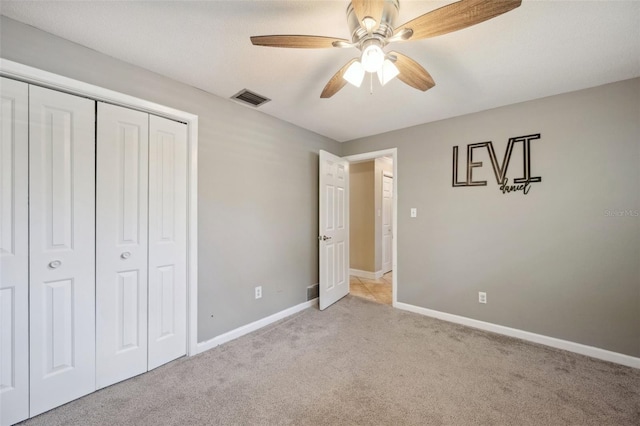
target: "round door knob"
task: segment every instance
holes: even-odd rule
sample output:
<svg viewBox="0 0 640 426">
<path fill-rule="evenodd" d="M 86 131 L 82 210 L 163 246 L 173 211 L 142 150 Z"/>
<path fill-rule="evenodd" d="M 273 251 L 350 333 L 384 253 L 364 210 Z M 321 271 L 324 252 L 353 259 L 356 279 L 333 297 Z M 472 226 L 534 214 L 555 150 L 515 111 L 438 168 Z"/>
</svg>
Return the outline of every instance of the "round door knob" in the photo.
<svg viewBox="0 0 640 426">
<path fill-rule="evenodd" d="M 48 264 L 49 268 L 54 269 L 55 269 L 61 266 L 62 262 L 59 260 L 55 260 L 53 261 L 52 261 Z"/>
<path fill-rule="evenodd" d="M 121 258 L 124 259 L 128 259 L 131 255 L 131 253 L 127 251 L 128 252 L 124 252 L 121 254 Z"/>
<path fill-rule="evenodd" d="M 332 237 L 324 236 L 322 237 L 323 241 L 330 240 L 331 238 Z"/>
</svg>

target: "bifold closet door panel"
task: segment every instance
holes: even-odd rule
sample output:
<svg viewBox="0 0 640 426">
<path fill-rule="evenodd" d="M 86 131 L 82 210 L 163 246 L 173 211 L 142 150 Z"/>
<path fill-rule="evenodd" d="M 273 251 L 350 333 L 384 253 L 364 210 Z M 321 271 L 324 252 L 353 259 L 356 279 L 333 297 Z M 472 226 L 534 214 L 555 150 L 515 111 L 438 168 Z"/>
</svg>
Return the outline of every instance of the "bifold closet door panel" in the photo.
<svg viewBox="0 0 640 426">
<path fill-rule="evenodd" d="M 36 415 L 94 391 L 95 387 L 95 101 L 35 86 L 30 86 L 29 128 L 30 132 L 29 152 L 30 303 L 30 416 Z"/>
<path fill-rule="evenodd" d="M 0 408 L 0 425 L 11 425 L 29 417 L 28 345 L 28 276 L 29 272 L 28 243 L 28 84 L 4 78 L 0 78 Z"/>
<path fill-rule="evenodd" d="M 187 125 L 150 115 L 149 180 L 149 351 L 148 366 L 150 370 L 186 354 L 186 334 L 187 280 L 186 267 L 187 219 Z"/>
<path fill-rule="evenodd" d="M 148 114 L 122 107 L 98 102 L 96 180 L 96 322 L 96 372 L 97 388 L 101 388 L 147 371 L 147 336 L 148 176 Z"/>
</svg>

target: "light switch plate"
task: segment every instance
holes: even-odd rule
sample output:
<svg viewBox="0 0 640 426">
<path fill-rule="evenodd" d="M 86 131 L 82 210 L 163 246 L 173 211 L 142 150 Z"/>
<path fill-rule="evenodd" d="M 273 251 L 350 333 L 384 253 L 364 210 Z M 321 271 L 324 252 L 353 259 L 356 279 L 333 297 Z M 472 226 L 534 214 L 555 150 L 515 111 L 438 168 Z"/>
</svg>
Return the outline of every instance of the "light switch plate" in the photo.
<svg viewBox="0 0 640 426">
<path fill-rule="evenodd" d="M 410 213 L 411 218 L 416 218 L 417 216 L 417 208 L 411 208 Z"/>
</svg>

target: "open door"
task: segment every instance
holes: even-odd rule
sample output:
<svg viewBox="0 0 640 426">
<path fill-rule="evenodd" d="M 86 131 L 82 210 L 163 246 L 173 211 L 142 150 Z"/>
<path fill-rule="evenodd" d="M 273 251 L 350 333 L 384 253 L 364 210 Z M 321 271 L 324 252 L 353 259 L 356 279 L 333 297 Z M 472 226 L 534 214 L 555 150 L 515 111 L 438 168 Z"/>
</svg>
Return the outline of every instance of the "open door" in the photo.
<svg viewBox="0 0 640 426">
<path fill-rule="evenodd" d="M 349 162 L 346 160 L 321 150 L 320 155 L 319 178 L 319 306 L 322 311 L 349 293 Z"/>
</svg>

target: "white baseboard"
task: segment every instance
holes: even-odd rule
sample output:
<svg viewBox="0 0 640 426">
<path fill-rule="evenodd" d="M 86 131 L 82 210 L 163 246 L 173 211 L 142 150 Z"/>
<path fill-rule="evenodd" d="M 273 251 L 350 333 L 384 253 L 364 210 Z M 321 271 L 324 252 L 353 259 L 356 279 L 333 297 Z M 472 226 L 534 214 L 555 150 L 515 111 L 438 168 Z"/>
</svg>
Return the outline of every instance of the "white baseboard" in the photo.
<svg viewBox="0 0 640 426">
<path fill-rule="evenodd" d="M 400 302 L 397 302 L 393 307 L 415 313 L 475 328 L 492 332 L 560 349 L 627 366 L 635 368 L 640 368 L 640 358 L 635 357 L 599 348 L 521 330 L 451 314 L 412 305 Z"/>
<path fill-rule="evenodd" d="M 367 279 L 376 280 L 382 277 L 384 274 L 382 270 L 374 272 L 366 271 L 355 269 L 350 269 L 349 272 L 350 275 L 353 275 Z"/>
<path fill-rule="evenodd" d="M 196 347 L 196 351 L 191 355 L 195 355 L 204 352 L 222 344 L 230 341 L 257 330 L 275 322 L 313 306 L 317 305 L 318 301 L 318 297 L 309 301 L 304 302 L 251 323 L 247 324 L 203 342 L 199 342 Z"/>
</svg>

